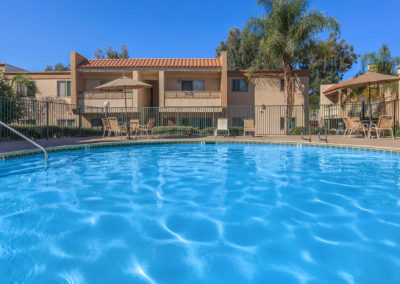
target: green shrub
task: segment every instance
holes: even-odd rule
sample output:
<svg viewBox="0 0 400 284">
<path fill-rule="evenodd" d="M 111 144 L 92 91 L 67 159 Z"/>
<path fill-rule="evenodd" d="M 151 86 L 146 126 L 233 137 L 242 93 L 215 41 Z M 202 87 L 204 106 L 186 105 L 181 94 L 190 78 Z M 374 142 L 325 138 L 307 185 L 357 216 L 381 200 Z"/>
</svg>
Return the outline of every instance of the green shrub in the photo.
<svg viewBox="0 0 400 284">
<path fill-rule="evenodd" d="M 231 136 L 239 136 L 243 135 L 243 127 L 230 127 L 228 128 Z M 200 130 L 200 135 L 203 136 L 210 136 L 214 135 L 214 130 L 217 128 L 209 127 L 207 128 L 203 128 L 205 129 Z"/>
<path fill-rule="evenodd" d="M 305 135 L 309 134 L 309 130 L 308 127 L 295 127 L 290 130 L 290 134 L 293 135 L 301 135 L 303 132 L 303 135 Z M 314 135 L 318 134 L 318 128 L 314 127 L 311 127 L 311 134 Z"/>
<path fill-rule="evenodd" d="M 81 128 L 79 131 L 79 127 L 61 126 L 49 126 L 48 131 L 49 129 L 49 138 L 71 137 L 88 136 L 99 136 L 103 134 L 101 127 L 89 128 Z M 28 137 L 32 139 L 43 139 L 47 137 L 47 130 L 46 126 L 26 125 L 20 125 L 12 123 L 10 126 Z M 3 131 L 2 136 L 4 138 L 7 140 L 11 138 L 16 139 L 14 138 L 19 138 L 13 134 L 9 131 Z"/>
<path fill-rule="evenodd" d="M 152 128 L 152 134 L 163 136 L 165 135 L 178 136 L 185 136 L 198 135 L 199 133 L 199 129 L 191 126 L 158 126 Z"/>
</svg>

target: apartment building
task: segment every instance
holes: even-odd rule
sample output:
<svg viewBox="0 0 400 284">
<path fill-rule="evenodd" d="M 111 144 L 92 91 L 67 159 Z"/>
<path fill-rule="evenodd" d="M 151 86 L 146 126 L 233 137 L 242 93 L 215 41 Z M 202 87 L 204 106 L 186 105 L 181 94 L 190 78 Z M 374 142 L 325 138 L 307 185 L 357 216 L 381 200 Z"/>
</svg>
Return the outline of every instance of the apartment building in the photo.
<svg viewBox="0 0 400 284">
<path fill-rule="evenodd" d="M 208 58 L 174 59 L 170 58 L 120 59 L 88 59 L 75 52 L 71 52 L 70 72 L 30 72 L 20 69 L 11 68 L 6 64 L 0 64 L 0 71 L 8 80 L 18 74 L 25 73 L 31 80 L 35 82 L 36 90 L 33 96 L 38 99 L 50 99 L 71 104 L 75 109 L 79 106 L 85 118 L 90 124 L 97 125 L 99 121 L 98 114 L 105 106 L 114 113 L 123 113 L 125 105 L 124 97 L 127 96 L 127 106 L 130 113 L 141 112 L 145 109 L 157 108 L 157 113 L 168 119 L 168 113 L 181 113 L 180 118 L 185 120 L 185 115 L 195 112 L 210 113 L 223 112 L 227 107 L 236 112 L 234 124 L 240 124 L 240 119 L 250 115 L 243 106 L 254 107 L 251 116 L 255 117 L 254 106 L 285 106 L 285 89 L 282 71 L 266 71 L 253 74 L 250 79 L 244 71 L 228 71 L 227 53 L 223 52 L 220 58 Z M 96 87 L 118 78 L 123 75 L 148 83 L 153 88 L 138 90 L 97 90 Z M 294 79 L 296 88 L 295 95 L 295 105 L 308 105 L 309 77 L 308 71 L 297 71 Z"/>
</svg>

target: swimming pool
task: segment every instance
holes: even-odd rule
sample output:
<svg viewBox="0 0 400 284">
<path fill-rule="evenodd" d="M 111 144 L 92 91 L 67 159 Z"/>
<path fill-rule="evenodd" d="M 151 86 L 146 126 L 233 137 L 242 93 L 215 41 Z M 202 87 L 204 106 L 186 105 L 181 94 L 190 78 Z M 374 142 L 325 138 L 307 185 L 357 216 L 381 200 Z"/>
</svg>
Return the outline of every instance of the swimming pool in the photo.
<svg viewBox="0 0 400 284">
<path fill-rule="evenodd" d="M 235 283 L 400 283 L 400 155 L 364 151 L 310 147 L 223 144 L 213 145 L 189 145 L 162 145 L 112 148 L 51 154 L 47 168 L 41 156 L 37 156 L 8 160 L 0 164 L 0 283 Z"/>
</svg>

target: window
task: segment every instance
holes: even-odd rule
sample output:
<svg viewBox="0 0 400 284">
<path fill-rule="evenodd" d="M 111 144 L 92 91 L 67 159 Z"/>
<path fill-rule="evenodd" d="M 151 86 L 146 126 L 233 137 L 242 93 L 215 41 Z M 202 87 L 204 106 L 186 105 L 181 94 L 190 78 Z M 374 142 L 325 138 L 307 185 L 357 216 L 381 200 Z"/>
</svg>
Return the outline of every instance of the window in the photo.
<svg viewBox="0 0 400 284">
<path fill-rule="evenodd" d="M 247 92 L 248 90 L 248 84 L 246 80 L 244 79 L 233 79 L 232 82 L 232 91 L 235 92 Z"/>
<path fill-rule="evenodd" d="M 284 79 L 281 79 L 280 82 L 280 91 L 283 92 L 285 87 L 285 83 Z"/>
<path fill-rule="evenodd" d="M 103 125 L 102 122 L 102 120 L 100 119 L 92 119 L 91 122 L 91 126 L 94 127 L 99 127 Z"/>
<path fill-rule="evenodd" d="M 294 129 L 296 126 L 296 118 L 294 117 L 291 118 L 290 129 Z M 285 119 L 286 118 L 282 117 L 280 119 L 280 128 L 282 131 L 285 127 Z"/>
<path fill-rule="evenodd" d="M 17 93 L 19 96 L 28 97 L 34 97 L 36 92 L 36 86 L 35 81 L 28 81 L 30 82 L 29 86 L 25 84 L 21 83 L 18 83 L 17 86 Z"/>
<path fill-rule="evenodd" d="M 70 97 L 71 95 L 71 85 L 70 81 L 57 81 L 57 97 Z"/>
<path fill-rule="evenodd" d="M 205 89 L 205 81 L 203 80 L 182 80 L 181 90 L 184 91 L 204 91 Z"/>
<path fill-rule="evenodd" d="M 296 87 L 296 79 L 293 79 L 293 88 L 295 91 Z"/>
<path fill-rule="evenodd" d="M 58 119 L 57 121 L 57 125 L 60 126 L 75 126 L 76 124 L 75 119 Z"/>
<path fill-rule="evenodd" d="M 291 118 L 291 123 L 290 128 L 292 129 L 296 128 L 296 118 L 294 117 Z"/>
</svg>

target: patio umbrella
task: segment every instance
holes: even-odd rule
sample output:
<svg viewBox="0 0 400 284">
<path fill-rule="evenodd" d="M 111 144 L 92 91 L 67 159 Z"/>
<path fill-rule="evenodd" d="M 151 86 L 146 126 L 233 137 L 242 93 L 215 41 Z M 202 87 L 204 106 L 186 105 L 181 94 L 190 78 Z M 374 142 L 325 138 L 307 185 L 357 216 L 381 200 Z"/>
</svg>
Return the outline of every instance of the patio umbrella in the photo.
<svg viewBox="0 0 400 284">
<path fill-rule="evenodd" d="M 107 83 L 96 87 L 96 89 L 114 90 L 118 90 L 123 89 L 125 104 L 126 124 L 126 128 L 128 131 L 129 138 L 130 137 L 129 130 L 129 125 L 127 115 L 128 115 L 127 106 L 127 97 L 126 90 L 129 89 L 135 89 L 152 88 L 152 85 L 136 80 L 127 77 L 123 74 L 124 75 L 120 78 L 119 78 Z"/>
<path fill-rule="evenodd" d="M 370 109 L 370 123 L 372 118 L 371 107 L 371 98 L 370 89 L 371 85 L 377 85 L 395 82 L 400 81 L 400 77 L 396 76 L 388 75 L 369 71 L 367 73 L 357 76 L 347 81 L 340 85 L 336 88 L 329 91 L 329 93 L 337 91 L 340 89 L 352 88 L 357 87 L 368 87 L 368 101 Z"/>
</svg>

